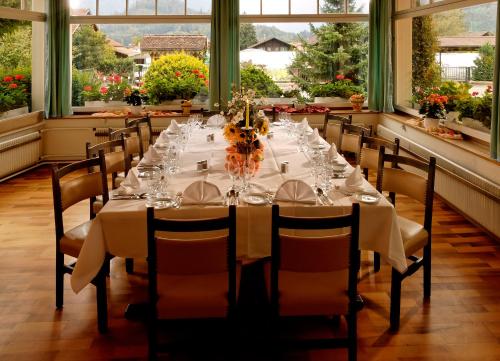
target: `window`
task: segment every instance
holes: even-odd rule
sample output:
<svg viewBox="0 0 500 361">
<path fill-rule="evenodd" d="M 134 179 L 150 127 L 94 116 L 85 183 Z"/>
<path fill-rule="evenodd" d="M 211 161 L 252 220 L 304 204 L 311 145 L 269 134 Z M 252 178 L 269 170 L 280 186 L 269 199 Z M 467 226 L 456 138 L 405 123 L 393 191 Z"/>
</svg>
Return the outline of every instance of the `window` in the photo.
<svg viewBox="0 0 500 361">
<path fill-rule="evenodd" d="M 442 12 L 434 11 L 422 16 L 401 18 L 396 21 L 396 104 L 402 107 L 419 110 L 426 98 L 432 94 L 444 95 L 449 119 L 485 132 L 489 131 L 491 116 L 492 96 L 491 92 L 494 68 L 496 39 L 496 1 L 475 6 L 462 7 Z M 427 5 L 420 1 L 420 6 Z M 435 1 L 428 4 L 435 5 Z"/>
<path fill-rule="evenodd" d="M 74 13 L 73 16 L 122 16 L 126 15 L 141 16 L 166 15 L 211 15 L 211 0 L 177 0 L 175 1 L 169 0 L 81 0 L 70 0 L 71 9 L 84 9 L 88 11 L 78 13 Z"/>
</svg>

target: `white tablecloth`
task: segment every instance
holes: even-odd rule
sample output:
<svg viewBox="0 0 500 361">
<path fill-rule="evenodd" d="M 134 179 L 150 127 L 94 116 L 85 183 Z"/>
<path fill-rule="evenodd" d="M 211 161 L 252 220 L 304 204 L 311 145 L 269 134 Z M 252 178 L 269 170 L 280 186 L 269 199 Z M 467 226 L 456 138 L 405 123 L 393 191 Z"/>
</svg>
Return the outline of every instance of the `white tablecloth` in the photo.
<svg viewBox="0 0 500 361">
<path fill-rule="evenodd" d="M 133 258 L 143 258 L 147 257 L 146 213 L 145 200 L 110 200 L 97 215 L 92 224 L 88 236 L 83 245 L 75 268 L 71 278 L 71 284 L 74 291 L 79 292 L 95 277 L 103 263 L 106 252 L 115 256 Z M 182 167 L 180 172 L 172 177 L 168 188 L 176 192 L 182 191 L 194 181 L 204 179 L 217 184 L 224 194 L 232 183 L 224 170 L 225 149 L 227 145 L 220 131 L 215 131 L 215 142 L 207 144 L 206 135 L 215 130 L 203 129 L 193 133 L 182 156 Z M 394 208 L 383 196 L 376 205 L 361 204 L 359 249 L 377 251 L 387 261 L 400 272 L 406 270 L 406 258 Z M 259 171 L 252 182 L 265 189 L 275 191 L 285 179 L 301 179 L 311 184 L 313 180 L 307 156 L 297 150 L 297 142 L 279 128 L 273 128 L 274 136 L 272 140 L 262 139 L 265 145 L 265 158 Z M 261 258 L 271 255 L 271 206 L 251 206 L 241 202 L 237 209 L 237 256 L 243 258 Z M 334 206 L 317 206 L 290 204 L 282 204 L 281 209 L 284 214 L 300 216 L 322 216 L 350 213 L 353 199 L 337 191 L 333 191 L 329 193 L 334 202 Z M 184 206 L 179 209 L 168 209 L 162 211 L 165 216 L 171 218 L 216 217 L 227 213 L 227 208 L 220 206 Z M 196 161 L 207 159 L 209 163 L 209 171 L 204 173 L 196 172 Z M 279 169 L 282 161 L 289 161 L 289 173 L 282 175 Z M 365 181 L 365 189 L 374 191 L 374 187 Z M 344 185 L 344 179 L 337 179 L 335 184 Z M 348 165 L 348 171 L 353 169 Z"/>
</svg>

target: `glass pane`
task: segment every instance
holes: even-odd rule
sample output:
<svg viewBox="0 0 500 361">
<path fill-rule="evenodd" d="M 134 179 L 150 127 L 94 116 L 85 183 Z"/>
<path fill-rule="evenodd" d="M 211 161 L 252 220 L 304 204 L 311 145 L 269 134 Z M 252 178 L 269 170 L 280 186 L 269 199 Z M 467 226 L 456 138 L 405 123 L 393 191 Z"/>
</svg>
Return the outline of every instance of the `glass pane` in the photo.
<svg viewBox="0 0 500 361">
<path fill-rule="evenodd" d="M 260 14 L 260 0 L 240 0 L 240 14 Z"/>
<path fill-rule="evenodd" d="M 0 0 L 0 6 L 14 8 L 20 8 L 21 6 L 21 0 Z"/>
<path fill-rule="evenodd" d="M 262 0 L 262 13 L 265 14 L 288 14 L 289 1 L 287 0 Z"/>
<path fill-rule="evenodd" d="M 176 2 L 169 0 L 158 0 L 158 14 L 165 15 L 184 15 L 185 13 L 185 1 L 174 1 Z"/>
<path fill-rule="evenodd" d="M 345 2 L 342 0 L 320 0 L 320 13 L 345 13 Z"/>
<path fill-rule="evenodd" d="M 430 4 L 430 0 L 417 0 L 417 6 L 421 6 Z"/>
<path fill-rule="evenodd" d="M 94 0 L 70 0 L 71 11 L 71 15 L 73 16 L 77 16 L 96 15 L 96 1 Z"/>
<path fill-rule="evenodd" d="M 118 0 L 104 1 L 100 0 L 99 3 L 98 15 L 125 15 L 126 5 L 126 0 Z"/>
<path fill-rule="evenodd" d="M 128 14 L 131 15 L 154 15 L 155 13 L 155 0 L 129 0 L 128 3 Z"/>
<path fill-rule="evenodd" d="M 304 2 L 303 0 L 292 0 L 291 3 L 291 13 L 294 14 L 316 14 L 317 12 L 317 2 L 315 1 Z"/>
<path fill-rule="evenodd" d="M 31 48 L 32 29 L 31 22 L 24 22 L 13 20 L 0 19 L 0 113 L 27 106 L 31 108 L 31 59 L 32 55 Z"/>
<path fill-rule="evenodd" d="M 349 12 L 352 13 L 362 13 L 367 14 L 369 11 L 369 1 L 371 0 L 355 0 L 353 1 L 349 1 Z"/>
<path fill-rule="evenodd" d="M 211 0 L 187 0 L 187 14 L 192 15 L 207 15 L 211 14 Z"/>
</svg>

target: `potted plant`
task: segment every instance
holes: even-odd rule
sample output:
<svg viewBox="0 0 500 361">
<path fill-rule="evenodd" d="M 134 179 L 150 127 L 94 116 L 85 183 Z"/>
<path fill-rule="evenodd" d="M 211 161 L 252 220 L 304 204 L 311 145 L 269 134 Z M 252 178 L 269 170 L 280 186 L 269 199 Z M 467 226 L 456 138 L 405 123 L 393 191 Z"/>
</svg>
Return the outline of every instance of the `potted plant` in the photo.
<svg viewBox="0 0 500 361">
<path fill-rule="evenodd" d="M 6 75 L 0 78 L 0 118 L 5 118 L 24 114 L 28 112 L 29 90 L 29 77 L 23 74 L 15 74 L 11 75 Z"/>
<path fill-rule="evenodd" d="M 145 89 L 141 88 L 133 88 L 127 87 L 124 91 L 124 96 L 123 100 L 132 107 L 131 113 L 135 115 L 139 115 L 142 110 L 142 106 L 146 104 L 146 103 L 149 98 Z"/>
<path fill-rule="evenodd" d="M 365 96 L 362 94 L 353 94 L 349 99 L 354 111 L 361 111 L 364 103 L 365 101 Z"/>
<path fill-rule="evenodd" d="M 364 89 L 362 86 L 356 85 L 350 78 L 346 78 L 343 74 L 338 74 L 335 80 L 331 82 L 322 84 L 316 84 L 311 87 L 310 91 L 310 95 L 315 98 L 315 102 L 319 103 L 338 102 L 347 102 L 352 95 L 356 94 L 360 94 L 364 93 Z"/>
<path fill-rule="evenodd" d="M 202 60 L 190 55 L 181 52 L 162 56 L 152 63 L 145 75 L 144 86 L 148 93 L 150 103 L 156 105 L 166 101 L 171 101 L 175 99 L 184 100 L 184 109 L 189 110 L 191 104 L 190 100 L 203 88 L 208 87 L 208 69 Z"/>
<path fill-rule="evenodd" d="M 431 129 L 438 128 L 440 120 L 446 118 L 446 110 L 445 106 L 449 99 L 446 96 L 433 93 L 426 97 L 420 101 L 420 108 L 419 113 L 424 115 L 424 127 L 429 130 Z"/>
</svg>

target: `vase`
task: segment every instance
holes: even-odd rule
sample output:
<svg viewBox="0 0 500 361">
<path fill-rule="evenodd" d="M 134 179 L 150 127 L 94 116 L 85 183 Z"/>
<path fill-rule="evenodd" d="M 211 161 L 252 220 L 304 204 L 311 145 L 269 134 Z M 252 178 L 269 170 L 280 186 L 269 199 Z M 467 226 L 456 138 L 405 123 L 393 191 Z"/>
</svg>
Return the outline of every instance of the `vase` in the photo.
<svg viewBox="0 0 500 361">
<path fill-rule="evenodd" d="M 364 99 L 363 101 L 352 101 L 350 102 L 354 111 L 361 111 L 364 103 Z"/>
<path fill-rule="evenodd" d="M 437 128 L 439 127 L 440 119 L 436 118 L 424 117 L 423 121 L 424 127 L 424 128 L 428 130 L 430 129 Z"/>
<path fill-rule="evenodd" d="M 181 103 L 182 111 L 183 115 L 189 115 L 191 113 L 192 103 L 190 100 L 186 100 Z"/>
</svg>

